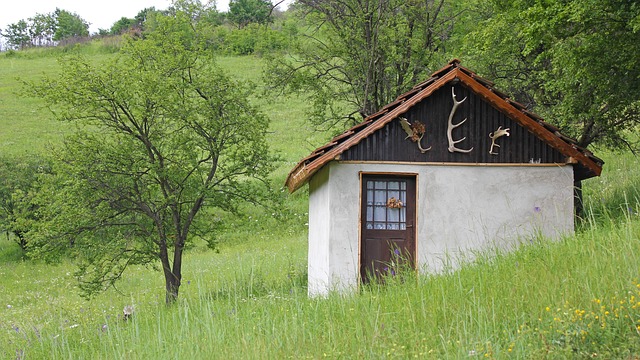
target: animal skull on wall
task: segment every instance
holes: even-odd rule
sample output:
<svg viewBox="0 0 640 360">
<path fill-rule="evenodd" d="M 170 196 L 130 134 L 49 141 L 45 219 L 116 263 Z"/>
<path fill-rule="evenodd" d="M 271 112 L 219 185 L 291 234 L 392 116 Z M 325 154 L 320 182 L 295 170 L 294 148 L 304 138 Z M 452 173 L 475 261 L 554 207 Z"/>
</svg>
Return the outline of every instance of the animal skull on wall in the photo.
<svg viewBox="0 0 640 360">
<path fill-rule="evenodd" d="M 404 139 L 411 139 L 411 141 L 416 142 L 421 153 L 425 153 L 431 149 L 431 147 L 425 148 L 422 147 L 421 142 L 422 138 L 423 138 L 426 131 L 424 124 L 418 121 L 416 121 L 412 124 L 408 122 L 407 118 L 399 117 L 400 123 L 403 129 L 407 133 L 407 137 Z"/>
</svg>

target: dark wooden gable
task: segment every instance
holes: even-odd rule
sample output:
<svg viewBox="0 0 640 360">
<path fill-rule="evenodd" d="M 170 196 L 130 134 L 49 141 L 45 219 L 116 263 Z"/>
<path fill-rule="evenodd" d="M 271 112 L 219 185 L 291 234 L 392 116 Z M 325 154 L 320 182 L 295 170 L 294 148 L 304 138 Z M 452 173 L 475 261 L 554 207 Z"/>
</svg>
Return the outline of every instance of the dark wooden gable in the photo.
<svg viewBox="0 0 640 360">
<path fill-rule="evenodd" d="M 391 121 L 383 127 L 341 154 L 341 160 L 372 161 L 433 162 L 470 163 L 567 163 L 567 157 L 546 143 L 490 104 L 459 82 L 454 81 L 440 89 L 414 106 L 402 117 L 412 124 L 420 121 L 425 127 L 425 133 L 421 141 L 423 149 L 431 148 L 423 154 L 418 147 L 418 144 L 410 139 L 401 125 L 400 117 Z M 452 139 L 457 140 L 467 138 L 454 146 L 464 150 L 473 148 L 470 153 L 450 152 L 447 134 L 448 121 L 453 107 L 452 87 L 458 101 L 467 98 L 456 109 L 452 122 L 456 124 L 463 120 L 468 119 L 462 125 L 452 130 Z M 509 129 L 509 136 L 503 136 L 494 141 L 498 146 L 491 147 L 492 141 L 489 135 L 494 133 L 499 129 Z"/>
<path fill-rule="evenodd" d="M 555 127 L 496 89 L 493 83 L 461 65 L 455 58 L 448 65 L 433 73 L 430 78 L 416 85 L 412 89 L 361 122 L 312 152 L 295 166 L 288 175 L 286 185 L 292 193 L 299 188 L 324 166 L 333 160 L 457 163 L 496 163 L 515 164 L 532 163 L 572 164 L 576 181 L 600 175 L 603 162 L 588 150 L 578 146 L 576 141 L 565 136 Z M 469 153 L 449 152 L 448 124 L 454 103 L 451 92 L 454 86 L 457 102 L 467 99 L 457 107 L 452 123 L 457 124 L 467 117 L 466 122 L 452 131 L 452 140 L 459 140 L 466 136 L 465 140 L 454 145 L 461 150 L 474 148 Z M 407 139 L 407 132 L 412 133 L 409 125 L 401 126 L 401 118 L 414 125 L 419 121 L 425 125 L 425 133 L 421 143 L 423 149 L 430 148 L 427 152 L 420 151 L 417 143 Z M 491 155 L 491 133 L 495 133 L 498 127 L 508 128 L 510 136 L 501 136 L 496 143 L 501 147 L 494 147 Z"/>
</svg>

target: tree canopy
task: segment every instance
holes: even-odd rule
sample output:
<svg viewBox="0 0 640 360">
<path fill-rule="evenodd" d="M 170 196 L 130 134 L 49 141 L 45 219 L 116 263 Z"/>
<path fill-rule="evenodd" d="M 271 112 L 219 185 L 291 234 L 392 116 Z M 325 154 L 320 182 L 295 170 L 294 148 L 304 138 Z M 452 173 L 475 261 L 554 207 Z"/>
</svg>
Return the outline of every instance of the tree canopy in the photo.
<svg viewBox="0 0 640 360">
<path fill-rule="evenodd" d="M 77 14 L 61 9 L 57 8 L 53 13 L 45 14 L 36 13 L 34 16 L 27 19 L 23 19 L 13 24 L 9 24 L 1 34 L 6 38 L 9 46 L 15 48 L 23 49 L 30 46 L 49 46 L 53 45 L 57 42 L 76 37 L 85 37 L 89 35 L 89 24 Z"/>
<path fill-rule="evenodd" d="M 229 10 L 227 18 L 239 28 L 243 28 L 250 23 L 258 23 L 263 24 L 270 21 L 269 17 L 273 7 L 269 0 L 230 0 L 229 5 Z"/>
<path fill-rule="evenodd" d="M 0 229 L 13 236 L 13 240 L 18 244 L 24 253 L 27 249 L 29 242 L 27 234 L 32 228 L 37 220 L 37 208 L 34 201 L 39 186 L 38 177 L 43 174 L 51 174 L 51 166 L 45 159 L 34 156 L 22 156 L 13 158 L 0 157 Z"/>
<path fill-rule="evenodd" d="M 88 29 L 90 24 L 87 22 L 78 15 L 62 9 L 56 9 L 54 13 L 56 21 L 56 27 L 53 40 L 58 41 L 75 37 L 84 37 L 89 35 Z"/>
<path fill-rule="evenodd" d="M 540 1 L 504 1 L 494 0 L 483 5 L 483 13 L 488 15 L 467 38 L 467 50 L 477 67 L 524 102 L 578 140 L 578 144 L 584 147 L 594 144 L 615 148 L 625 147 L 638 150 L 638 138 L 633 134 L 640 123 L 640 59 L 637 55 L 640 51 L 640 6 L 634 2 L 614 0 L 568 0 L 548 2 Z"/>
<path fill-rule="evenodd" d="M 266 179 L 274 159 L 270 154 L 265 138 L 269 120 L 250 104 L 248 87 L 231 79 L 217 67 L 210 51 L 206 51 L 196 28 L 187 15 L 179 12 L 173 17 L 158 17 L 153 32 L 138 40 L 128 40 L 121 53 L 108 63 L 96 66 L 78 55 L 63 60 L 60 76 L 33 85 L 34 91 L 51 105 L 57 118 L 80 124 L 80 129 L 66 140 L 62 149 L 56 153 L 57 171 L 42 188 L 40 200 L 42 220 L 33 234 L 38 243 L 36 255 L 49 256 L 64 251 L 74 253 L 82 262 L 78 274 L 82 289 L 89 294 L 114 283 L 129 264 L 159 264 L 165 279 L 167 303 L 177 298 L 182 276 L 182 255 L 187 243 L 198 237 L 215 246 L 214 222 L 210 211 L 235 211 L 244 202 L 258 203 L 266 199 L 268 184 Z M 209 216 L 201 213 L 206 206 Z"/>
<path fill-rule="evenodd" d="M 340 127 L 358 122 L 392 100 L 446 62 L 442 49 L 445 40 L 449 37 L 452 15 L 447 12 L 444 0 L 426 2 L 393 0 L 339 1 L 299 0 L 296 7 L 310 28 L 300 46 L 287 57 L 278 56 L 272 59 L 268 73 L 271 85 L 282 90 L 298 91 L 310 96 L 314 106 L 312 121 L 321 127 Z"/>
</svg>

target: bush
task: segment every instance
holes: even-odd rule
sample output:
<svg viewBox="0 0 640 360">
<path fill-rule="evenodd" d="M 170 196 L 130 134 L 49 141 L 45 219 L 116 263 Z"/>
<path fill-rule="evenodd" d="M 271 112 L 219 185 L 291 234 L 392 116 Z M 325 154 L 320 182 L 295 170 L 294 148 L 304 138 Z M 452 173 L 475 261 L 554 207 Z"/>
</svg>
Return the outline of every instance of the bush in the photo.
<svg viewBox="0 0 640 360">
<path fill-rule="evenodd" d="M 284 31 L 279 31 L 263 25 L 255 24 L 250 24 L 243 28 L 231 30 L 223 26 L 219 26 L 212 32 L 211 39 L 211 46 L 213 50 L 217 50 L 229 55 L 260 55 L 265 53 L 281 51 L 286 49 L 291 41 Z"/>
<path fill-rule="evenodd" d="M 24 251 L 26 251 L 28 244 L 27 234 L 36 219 L 36 213 L 37 209 L 32 200 L 38 188 L 38 179 L 41 174 L 51 172 L 50 164 L 45 160 L 39 157 L 31 156 L 32 157 L 14 158 L 0 158 L 0 173 L 2 176 L 0 179 L 0 228 L 6 232 L 14 235 L 12 238 L 20 247 Z"/>
</svg>

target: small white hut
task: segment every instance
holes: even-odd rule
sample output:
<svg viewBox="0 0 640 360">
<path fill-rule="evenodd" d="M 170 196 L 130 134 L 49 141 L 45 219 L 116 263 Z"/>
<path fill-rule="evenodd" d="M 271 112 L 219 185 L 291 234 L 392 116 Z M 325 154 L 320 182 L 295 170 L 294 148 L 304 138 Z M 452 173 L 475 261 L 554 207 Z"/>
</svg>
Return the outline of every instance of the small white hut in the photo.
<svg viewBox="0 0 640 360">
<path fill-rule="evenodd" d="M 554 238 L 573 232 L 575 189 L 580 187 L 580 181 L 600 174 L 603 162 L 588 151 L 577 146 L 574 141 L 560 134 L 559 130 L 494 88 L 491 82 L 480 77 L 454 60 L 395 101 L 302 159 L 289 174 L 286 183 L 291 193 L 309 182 L 309 228 L 308 293 L 312 296 L 353 289 L 373 277 L 394 271 L 393 267 L 401 258 L 420 271 L 437 272 L 446 267 L 455 267 L 458 260 L 467 259 L 476 251 L 494 247 L 508 250 L 524 239 L 537 235 Z"/>
</svg>

